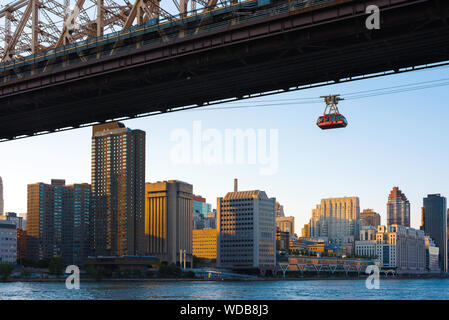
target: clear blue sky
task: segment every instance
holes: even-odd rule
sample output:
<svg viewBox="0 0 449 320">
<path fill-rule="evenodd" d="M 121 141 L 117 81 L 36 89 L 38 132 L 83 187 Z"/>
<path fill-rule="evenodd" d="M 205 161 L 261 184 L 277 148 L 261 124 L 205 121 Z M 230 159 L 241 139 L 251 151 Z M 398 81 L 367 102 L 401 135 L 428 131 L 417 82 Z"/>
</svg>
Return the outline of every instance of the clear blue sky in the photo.
<svg viewBox="0 0 449 320">
<path fill-rule="evenodd" d="M 449 86 L 341 102 L 340 110 L 348 119 L 349 125 L 346 129 L 323 131 L 316 127 L 316 119 L 323 112 L 324 104 L 304 104 L 257 108 L 205 111 L 186 111 L 124 122 L 129 128 L 146 130 L 147 136 L 147 154 L 146 181 L 177 179 L 193 184 L 195 193 L 203 196 L 216 208 L 216 197 L 223 196 L 233 188 L 233 178 L 238 177 L 240 190 L 261 189 L 284 205 L 286 215 L 293 215 L 296 219 L 296 233 L 309 220 L 312 208 L 325 197 L 359 196 L 361 208 L 372 208 L 381 214 L 383 223 L 386 223 L 386 205 L 388 193 L 393 186 L 399 186 L 411 202 L 411 225 L 418 228 L 420 221 L 420 209 L 423 197 L 430 193 L 439 193 L 449 197 L 449 157 L 448 146 L 449 136 L 448 121 L 449 117 L 448 94 Z M 90 166 L 91 128 L 87 128 L 0 144 L 0 175 L 4 180 L 5 211 L 26 212 L 27 183 L 49 182 L 51 178 L 65 178 L 68 183 L 91 181 Z M 201 120 L 204 129 L 255 129 L 279 129 L 279 171 L 273 175 L 259 175 L 259 165 L 178 165 L 171 162 L 170 153 L 175 143 L 169 139 L 174 129 L 192 130 L 194 120 Z M 278 95 L 252 101 L 257 104 L 264 100 L 313 97 L 334 93 L 347 93 L 444 78 L 448 75 L 448 68 L 441 68 L 330 86 Z"/>
</svg>

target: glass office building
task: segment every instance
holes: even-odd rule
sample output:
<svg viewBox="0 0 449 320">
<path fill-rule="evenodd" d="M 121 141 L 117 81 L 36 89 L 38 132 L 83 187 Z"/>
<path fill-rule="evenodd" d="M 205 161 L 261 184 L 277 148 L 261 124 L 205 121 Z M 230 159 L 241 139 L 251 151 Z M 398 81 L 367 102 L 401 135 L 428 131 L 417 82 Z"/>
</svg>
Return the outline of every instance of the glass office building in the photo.
<svg viewBox="0 0 449 320">
<path fill-rule="evenodd" d="M 422 228 L 427 235 L 431 237 L 439 248 L 440 252 L 440 268 L 446 272 L 448 271 L 448 255 L 447 232 L 447 200 L 439 194 L 431 194 L 423 199 L 422 218 Z"/>
</svg>

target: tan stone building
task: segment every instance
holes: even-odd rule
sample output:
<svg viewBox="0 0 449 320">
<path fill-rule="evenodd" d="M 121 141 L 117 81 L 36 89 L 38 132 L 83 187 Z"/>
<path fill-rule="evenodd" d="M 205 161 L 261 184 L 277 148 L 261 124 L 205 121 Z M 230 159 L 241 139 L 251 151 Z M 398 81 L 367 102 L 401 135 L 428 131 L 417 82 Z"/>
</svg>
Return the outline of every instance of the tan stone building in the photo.
<svg viewBox="0 0 449 320">
<path fill-rule="evenodd" d="M 376 227 L 379 225 L 381 225 L 381 218 L 379 214 L 375 212 L 371 209 L 364 209 L 360 214 L 360 218 L 364 221 L 366 226 L 372 226 Z"/>
<path fill-rule="evenodd" d="M 276 227 L 280 229 L 279 230 L 283 232 L 287 232 L 293 235 L 295 234 L 294 225 L 294 218 L 293 216 L 287 217 L 284 216 L 284 217 L 277 216 L 276 219 Z"/>
<path fill-rule="evenodd" d="M 359 234 L 359 228 L 361 223 L 360 218 L 360 214 L 359 197 L 344 197 L 342 198 L 336 198 L 322 199 L 320 204 L 315 207 L 317 208 L 312 210 L 312 217 L 310 223 L 310 237 L 322 238 L 326 238 L 331 242 L 337 245 L 343 246 L 349 242 L 348 238 L 356 239 Z"/>
<path fill-rule="evenodd" d="M 193 186 L 187 183 L 175 180 L 152 183 L 146 183 L 145 188 L 145 233 L 147 248 L 147 254 L 157 256 L 164 263 L 170 264 L 172 263 L 179 264 L 180 260 L 180 250 L 186 250 L 186 256 L 187 266 L 191 265 L 192 257 L 192 245 L 193 211 L 192 198 Z"/>
</svg>

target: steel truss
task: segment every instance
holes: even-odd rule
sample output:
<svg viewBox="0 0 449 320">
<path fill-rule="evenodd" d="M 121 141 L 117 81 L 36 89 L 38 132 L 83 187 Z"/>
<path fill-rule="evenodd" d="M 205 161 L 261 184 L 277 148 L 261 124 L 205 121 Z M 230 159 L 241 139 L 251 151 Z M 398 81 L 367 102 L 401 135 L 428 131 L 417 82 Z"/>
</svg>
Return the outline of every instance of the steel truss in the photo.
<svg viewBox="0 0 449 320">
<path fill-rule="evenodd" d="M 161 0 L 17 0 L 6 5 L 0 6 L 0 61 L 4 62 L 36 53 L 49 50 L 61 46 L 129 28 L 135 25 L 140 25 L 152 19 L 163 19 L 172 20 L 177 16 L 182 18 L 219 7 L 230 5 L 234 0 L 176 0 L 166 5 L 166 9 L 162 8 Z"/>
</svg>

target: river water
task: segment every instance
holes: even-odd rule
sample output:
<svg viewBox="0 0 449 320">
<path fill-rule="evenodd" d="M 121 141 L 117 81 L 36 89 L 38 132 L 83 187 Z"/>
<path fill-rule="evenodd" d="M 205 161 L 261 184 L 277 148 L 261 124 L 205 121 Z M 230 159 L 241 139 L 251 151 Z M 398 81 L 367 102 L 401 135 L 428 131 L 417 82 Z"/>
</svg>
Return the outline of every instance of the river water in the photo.
<svg viewBox="0 0 449 320">
<path fill-rule="evenodd" d="M 449 300 L 449 279 L 395 279 L 391 280 L 381 280 L 379 289 L 367 290 L 364 280 L 317 280 L 295 281 L 219 282 L 190 281 L 182 282 L 167 282 L 129 281 L 81 282 L 79 290 L 68 290 L 63 282 L 22 282 L 0 283 L 0 299 L 43 299 L 47 300 L 120 299 L 130 300 L 153 299 L 223 299 L 227 300 L 242 299 L 309 299 L 313 300 L 324 299 L 353 299 L 357 300 L 380 299 L 428 299 Z"/>
</svg>

